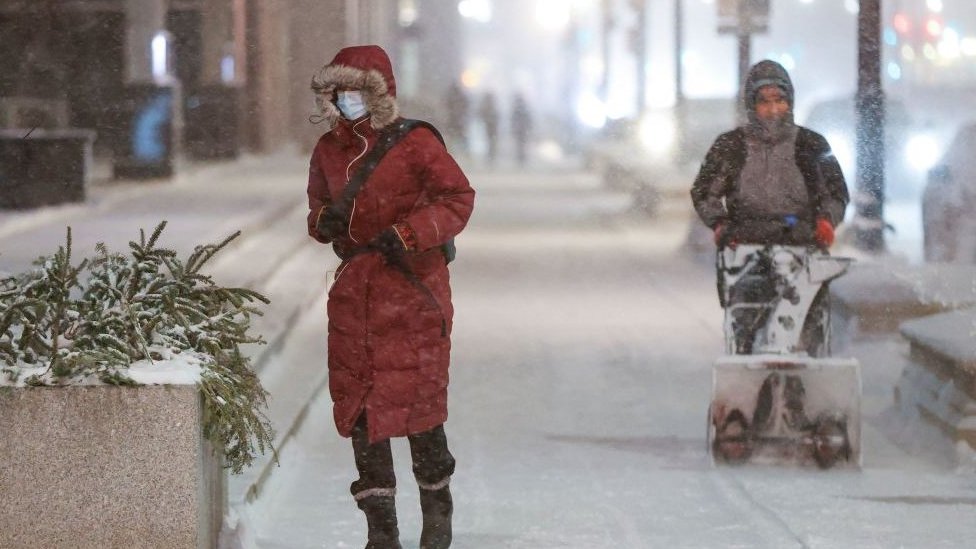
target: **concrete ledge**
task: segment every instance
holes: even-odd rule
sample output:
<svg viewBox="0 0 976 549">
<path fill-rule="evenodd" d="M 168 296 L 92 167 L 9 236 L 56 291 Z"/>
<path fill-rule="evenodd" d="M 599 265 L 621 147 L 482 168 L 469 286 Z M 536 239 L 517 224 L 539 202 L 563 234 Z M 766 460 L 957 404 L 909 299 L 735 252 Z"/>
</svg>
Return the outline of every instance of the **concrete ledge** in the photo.
<svg viewBox="0 0 976 549">
<path fill-rule="evenodd" d="M 202 400 L 195 385 L 120 387 L 113 386 L 16 388 L 0 389 L 0 463 L 0 546 L 8 549 L 68 547 L 77 548 L 215 548 L 226 499 L 223 471 L 208 442 L 202 437 Z"/>
<path fill-rule="evenodd" d="M 976 278 L 976 266 L 929 264 L 917 267 L 893 263 L 855 263 L 848 274 L 831 283 L 831 313 L 832 339 L 835 351 L 845 349 L 853 341 L 880 335 L 894 335 L 903 321 L 976 305 L 976 295 L 973 291 L 973 282 Z"/>
<path fill-rule="evenodd" d="M 895 404 L 906 415 L 917 413 L 925 422 L 936 427 L 953 443 L 963 441 L 976 450 L 976 307 L 934 315 L 905 322 L 900 329 L 900 334 L 910 342 L 910 362 L 903 372 L 895 389 Z"/>
</svg>

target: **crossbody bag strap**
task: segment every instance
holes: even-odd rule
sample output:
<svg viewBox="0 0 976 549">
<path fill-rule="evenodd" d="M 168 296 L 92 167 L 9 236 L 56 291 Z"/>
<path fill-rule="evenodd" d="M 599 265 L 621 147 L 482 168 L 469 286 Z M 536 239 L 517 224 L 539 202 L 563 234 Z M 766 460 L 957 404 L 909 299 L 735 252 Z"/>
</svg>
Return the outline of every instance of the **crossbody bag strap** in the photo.
<svg viewBox="0 0 976 549">
<path fill-rule="evenodd" d="M 377 141 L 365 158 L 362 164 L 344 188 L 339 200 L 335 205 L 336 210 L 342 214 L 342 218 L 347 220 L 354 200 L 361 190 L 368 179 L 385 155 L 411 131 L 418 127 L 424 127 L 428 129 L 444 144 L 444 140 L 433 125 L 425 121 L 410 119 L 400 119 L 388 127 L 381 130 Z"/>
</svg>

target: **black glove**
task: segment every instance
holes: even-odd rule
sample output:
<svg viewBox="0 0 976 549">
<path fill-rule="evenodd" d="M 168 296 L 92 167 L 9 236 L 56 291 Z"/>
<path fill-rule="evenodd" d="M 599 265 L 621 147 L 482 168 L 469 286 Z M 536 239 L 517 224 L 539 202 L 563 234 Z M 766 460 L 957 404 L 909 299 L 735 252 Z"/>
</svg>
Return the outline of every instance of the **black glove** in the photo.
<svg viewBox="0 0 976 549">
<path fill-rule="evenodd" d="M 386 228 L 376 237 L 370 242 L 370 247 L 380 252 L 383 256 L 387 265 L 404 265 L 404 261 L 406 253 L 406 249 L 402 240 L 399 235 L 393 227 Z"/>
<path fill-rule="evenodd" d="M 328 240 L 334 240 L 347 232 L 347 225 L 345 219 L 338 210 L 331 206 L 327 206 L 318 218 L 316 228 L 320 236 Z"/>
</svg>

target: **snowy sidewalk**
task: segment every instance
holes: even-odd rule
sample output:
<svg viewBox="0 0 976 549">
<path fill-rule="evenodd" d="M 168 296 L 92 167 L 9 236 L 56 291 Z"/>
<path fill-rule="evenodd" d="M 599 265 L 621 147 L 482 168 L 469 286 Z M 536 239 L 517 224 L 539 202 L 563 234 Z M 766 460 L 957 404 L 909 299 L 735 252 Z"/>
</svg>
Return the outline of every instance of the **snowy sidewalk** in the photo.
<svg viewBox="0 0 976 549">
<path fill-rule="evenodd" d="M 458 260 L 451 266 L 456 311 L 448 436 L 459 467 L 452 484 L 455 497 L 455 548 L 577 549 L 682 547 L 913 548 L 969 546 L 976 485 L 971 478 L 945 471 L 894 446 L 879 429 L 879 416 L 889 404 L 897 365 L 887 361 L 901 349 L 859 347 L 855 354 L 865 366 L 864 470 L 833 471 L 711 467 L 705 452 L 705 424 L 713 360 L 721 351 L 721 313 L 715 298 L 712 266 L 694 261 L 682 250 L 691 206 L 668 208 L 652 220 L 635 216 L 628 194 L 608 191 L 588 174 L 468 173 L 479 194 L 470 227 L 458 239 Z M 361 548 L 366 526 L 347 489 L 355 474 L 349 442 L 334 433 L 329 395 L 323 391 L 310 405 L 308 415 L 261 495 L 252 505 L 240 508 L 238 546 L 263 549 Z M 398 487 L 398 509 L 403 547 L 417 547 L 420 526 L 418 498 L 405 440 L 393 441 Z M 311 312 L 297 324 L 284 353 L 297 360 L 314 352 L 318 315 Z"/>
</svg>

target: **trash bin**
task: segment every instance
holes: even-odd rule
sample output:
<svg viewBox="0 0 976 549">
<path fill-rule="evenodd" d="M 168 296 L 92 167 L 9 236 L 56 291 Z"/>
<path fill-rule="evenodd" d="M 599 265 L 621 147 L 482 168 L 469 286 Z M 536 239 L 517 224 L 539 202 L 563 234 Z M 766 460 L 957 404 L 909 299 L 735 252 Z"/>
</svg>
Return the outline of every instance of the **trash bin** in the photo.
<svg viewBox="0 0 976 549">
<path fill-rule="evenodd" d="M 91 174 L 92 146 L 96 133 L 91 130 L 75 128 L 55 129 L 33 129 L 0 129 L 0 208 L 13 209 L 24 209 L 70 202 L 80 202 L 85 200 L 85 188 Z"/>
<path fill-rule="evenodd" d="M 239 92 L 237 88 L 220 85 L 213 85 L 200 88 L 187 96 L 185 106 L 185 130 L 184 137 L 185 151 L 193 158 L 203 160 L 236 158 L 240 152 L 239 125 Z"/>
<path fill-rule="evenodd" d="M 141 179 L 170 177 L 173 172 L 174 140 L 174 115 L 175 89 L 170 86 L 161 86 L 154 84 L 136 84 L 126 86 L 123 100 L 114 114 L 113 130 L 115 134 L 112 139 L 114 152 L 113 174 L 116 179 Z"/>
</svg>

